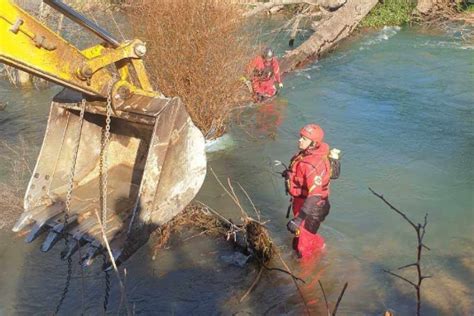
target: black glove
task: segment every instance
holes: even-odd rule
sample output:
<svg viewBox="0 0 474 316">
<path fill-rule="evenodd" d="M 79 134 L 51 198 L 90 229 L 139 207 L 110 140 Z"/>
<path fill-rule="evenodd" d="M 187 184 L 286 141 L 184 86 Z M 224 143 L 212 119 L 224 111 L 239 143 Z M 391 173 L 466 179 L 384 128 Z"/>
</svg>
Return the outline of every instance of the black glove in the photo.
<svg viewBox="0 0 474 316">
<path fill-rule="evenodd" d="M 293 234 L 297 234 L 301 225 L 303 221 L 303 219 L 299 217 L 295 217 L 297 218 L 294 218 L 287 223 L 287 229 Z"/>
</svg>

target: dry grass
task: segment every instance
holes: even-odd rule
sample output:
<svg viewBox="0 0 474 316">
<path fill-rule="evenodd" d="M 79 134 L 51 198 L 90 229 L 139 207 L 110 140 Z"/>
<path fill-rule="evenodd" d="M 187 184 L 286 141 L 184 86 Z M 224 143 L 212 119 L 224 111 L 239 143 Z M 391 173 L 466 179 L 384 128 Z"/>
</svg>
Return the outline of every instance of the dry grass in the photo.
<svg viewBox="0 0 474 316">
<path fill-rule="evenodd" d="M 243 86 L 240 78 L 253 54 L 251 42 L 252 37 L 250 33 L 244 32 L 245 22 L 240 6 L 231 0 L 142 0 L 129 3 L 126 12 L 135 35 L 148 43 L 147 68 L 156 88 L 166 95 L 172 96 L 176 95 L 182 98 L 194 122 L 209 139 L 219 136 L 225 131 L 231 109 L 237 105 Z"/>
<path fill-rule="evenodd" d="M 7 229 L 11 228 L 15 221 L 22 212 L 23 210 L 23 198 L 27 182 L 31 174 L 30 164 L 27 151 L 28 145 L 23 138 L 20 138 L 16 144 L 10 144 L 4 141 L 0 141 L 0 161 L 7 166 L 9 171 L 8 175 L 0 184 L 0 229 Z"/>
</svg>

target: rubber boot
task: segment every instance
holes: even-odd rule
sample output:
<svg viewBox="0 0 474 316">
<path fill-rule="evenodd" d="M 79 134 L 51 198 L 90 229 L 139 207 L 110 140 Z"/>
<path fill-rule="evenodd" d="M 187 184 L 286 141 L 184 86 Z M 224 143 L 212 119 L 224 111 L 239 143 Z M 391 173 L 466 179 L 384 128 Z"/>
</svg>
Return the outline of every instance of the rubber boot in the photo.
<svg viewBox="0 0 474 316">
<path fill-rule="evenodd" d="M 303 227 L 300 227 L 300 233 L 299 240 L 296 251 L 300 253 L 302 258 L 309 257 L 323 249 L 324 249 L 325 245 L 324 238 L 318 234 L 313 234 L 308 231 Z"/>
</svg>

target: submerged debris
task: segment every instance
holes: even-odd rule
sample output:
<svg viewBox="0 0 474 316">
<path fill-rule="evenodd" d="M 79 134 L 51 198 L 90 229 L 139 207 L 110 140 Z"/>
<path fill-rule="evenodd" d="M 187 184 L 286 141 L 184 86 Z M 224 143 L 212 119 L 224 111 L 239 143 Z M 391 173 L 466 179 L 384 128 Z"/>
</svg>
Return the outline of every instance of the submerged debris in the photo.
<svg viewBox="0 0 474 316">
<path fill-rule="evenodd" d="M 265 227 L 260 223 L 250 218 L 246 219 L 245 229 L 249 248 L 251 249 L 258 260 L 263 263 L 268 263 L 274 254 L 274 248 L 273 243 Z"/>
<path fill-rule="evenodd" d="M 263 224 L 247 216 L 243 221 L 243 224 L 235 224 L 230 220 L 226 219 L 216 212 L 207 206 L 194 204 L 189 206 L 178 216 L 166 224 L 162 226 L 155 232 L 153 237 L 157 238 L 154 248 L 153 259 L 155 259 L 157 252 L 167 247 L 171 234 L 190 228 L 195 229 L 198 233 L 192 237 L 207 235 L 213 237 L 222 237 L 231 242 L 241 251 L 245 254 L 251 255 L 261 263 L 267 263 L 272 257 L 274 253 L 273 243 L 266 229 Z"/>
</svg>

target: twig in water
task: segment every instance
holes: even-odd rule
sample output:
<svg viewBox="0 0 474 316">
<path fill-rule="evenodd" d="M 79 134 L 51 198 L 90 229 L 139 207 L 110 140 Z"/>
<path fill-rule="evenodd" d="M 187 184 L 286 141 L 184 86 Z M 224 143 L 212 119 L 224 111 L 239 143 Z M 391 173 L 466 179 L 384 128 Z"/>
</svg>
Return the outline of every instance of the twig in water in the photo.
<svg viewBox="0 0 474 316">
<path fill-rule="evenodd" d="M 271 271 L 277 271 L 282 272 L 291 276 L 294 281 L 299 281 L 305 284 L 306 282 L 302 279 L 293 274 L 291 271 L 289 271 L 279 268 L 272 267 L 268 267 L 265 263 L 259 261 L 262 267 L 263 266 L 266 270 Z"/>
<path fill-rule="evenodd" d="M 280 260 L 286 269 L 288 273 L 292 276 L 292 279 L 301 297 L 305 307 L 305 311 L 306 311 L 308 315 L 311 315 L 309 308 L 302 292 L 294 276 L 289 267 L 283 259 L 278 249 L 275 250 L 278 255 Z"/>
<path fill-rule="evenodd" d="M 254 281 L 247 291 L 246 292 L 241 298 L 239 301 L 241 303 L 255 287 L 258 283 L 261 277 L 263 270 L 263 266 L 261 266 L 257 275 Z"/>
<path fill-rule="evenodd" d="M 346 289 L 347 289 L 348 283 L 349 282 L 346 282 L 339 296 L 336 304 L 332 313 L 332 316 L 335 316 L 339 305 L 341 301 Z"/>
<path fill-rule="evenodd" d="M 416 283 L 409 280 L 404 277 L 392 272 L 387 270 L 382 270 L 385 272 L 406 282 L 414 287 L 416 291 L 417 300 L 416 313 L 419 316 L 421 311 L 421 284 L 424 279 L 432 277 L 422 275 L 421 266 L 421 257 L 423 248 L 430 250 L 430 248 L 423 244 L 423 240 L 426 230 L 427 222 L 428 224 L 427 218 L 428 214 L 426 212 L 424 219 L 424 224 L 419 224 L 421 223 L 416 224 L 412 221 L 402 212 L 395 207 L 384 198 L 383 195 L 377 193 L 370 188 L 369 189 L 372 193 L 380 199 L 393 210 L 404 218 L 415 230 L 417 234 L 417 239 L 418 243 L 417 248 L 417 261 L 414 263 L 408 264 L 399 268 L 399 270 L 414 266 L 417 270 L 417 277 L 418 279 Z"/>
<path fill-rule="evenodd" d="M 322 291 L 324 300 L 325 302 L 325 304 L 328 316 L 330 316 L 331 313 L 330 312 L 328 303 L 324 288 L 320 280 L 318 280 L 318 282 Z"/>
</svg>

